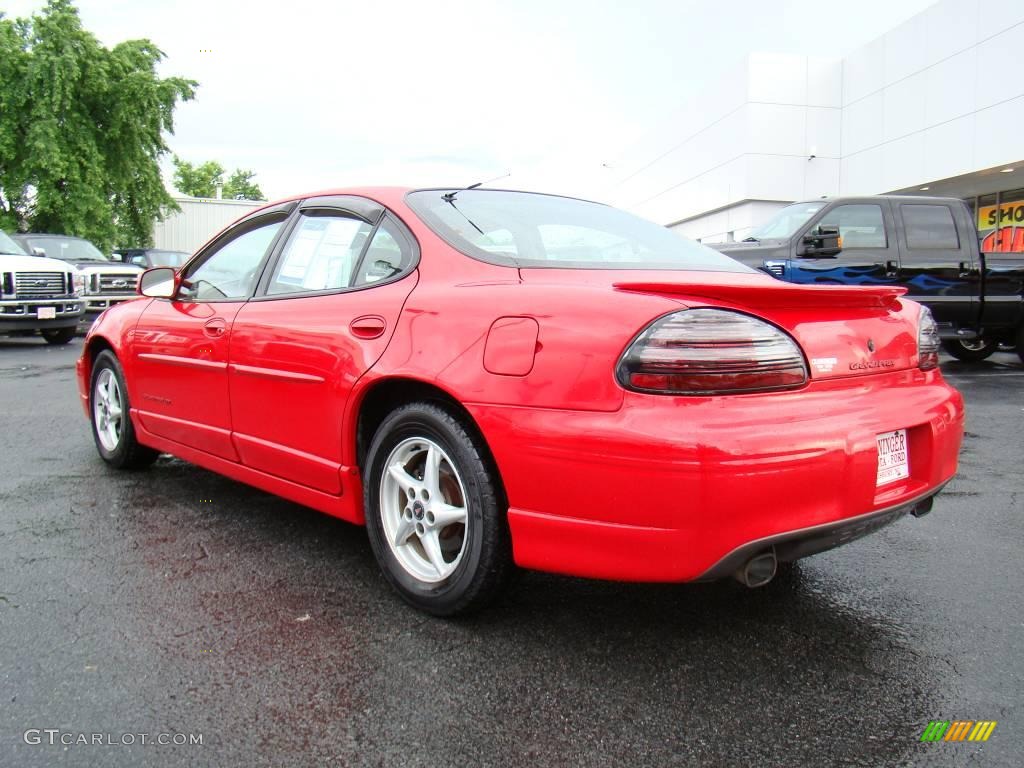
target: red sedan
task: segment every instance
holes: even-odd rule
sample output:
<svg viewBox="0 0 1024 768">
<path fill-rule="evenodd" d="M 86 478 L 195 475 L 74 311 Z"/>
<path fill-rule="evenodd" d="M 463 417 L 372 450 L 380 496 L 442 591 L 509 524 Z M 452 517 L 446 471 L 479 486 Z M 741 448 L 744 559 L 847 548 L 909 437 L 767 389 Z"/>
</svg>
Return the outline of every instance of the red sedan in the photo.
<svg viewBox="0 0 1024 768">
<path fill-rule="evenodd" d="M 654 224 L 604 205 L 548 195 L 474 189 L 408 190 L 374 188 L 320 193 L 270 205 L 239 220 L 198 251 L 181 269 L 155 268 L 143 274 L 139 300 L 111 308 L 92 326 L 77 367 L 81 397 L 101 457 L 113 467 L 142 468 L 162 451 L 367 528 L 371 545 L 386 577 L 406 600 L 433 614 L 450 615 L 482 606 L 502 587 L 514 565 L 587 577 L 652 581 L 688 581 L 733 575 L 751 587 L 770 581 L 778 565 L 853 540 L 908 513 L 923 514 L 956 469 L 963 428 L 963 401 L 937 370 L 938 335 L 928 311 L 890 287 L 800 286 L 782 283 Z"/>
</svg>

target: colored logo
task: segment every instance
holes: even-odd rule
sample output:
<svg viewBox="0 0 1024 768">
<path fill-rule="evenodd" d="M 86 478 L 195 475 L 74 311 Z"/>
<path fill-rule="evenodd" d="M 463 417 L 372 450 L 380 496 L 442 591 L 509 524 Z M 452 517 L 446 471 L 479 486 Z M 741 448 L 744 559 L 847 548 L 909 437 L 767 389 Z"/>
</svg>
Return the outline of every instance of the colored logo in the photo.
<svg viewBox="0 0 1024 768">
<path fill-rule="evenodd" d="M 920 742 L 936 742 L 941 741 L 952 742 L 973 741 L 977 742 L 988 741 L 998 721 L 930 721 L 920 738 Z"/>
</svg>

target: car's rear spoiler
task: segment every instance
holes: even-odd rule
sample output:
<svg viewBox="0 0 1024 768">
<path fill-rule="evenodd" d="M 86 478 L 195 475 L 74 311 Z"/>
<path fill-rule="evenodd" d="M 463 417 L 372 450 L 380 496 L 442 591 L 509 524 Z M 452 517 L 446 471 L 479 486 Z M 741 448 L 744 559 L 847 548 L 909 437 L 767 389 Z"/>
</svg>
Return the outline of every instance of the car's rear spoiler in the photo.
<svg viewBox="0 0 1024 768">
<path fill-rule="evenodd" d="M 805 308 L 809 307 L 888 308 L 895 305 L 899 297 L 907 292 L 907 288 L 895 286 L 794 285 L 778 281 L 771 283 L 745 284 L 714 283 L 618 282 L 613 285 L 616 289 L 633 292 L 667 295 L 681 299 L 713 300 L 760 308 Z"/>
</svg>

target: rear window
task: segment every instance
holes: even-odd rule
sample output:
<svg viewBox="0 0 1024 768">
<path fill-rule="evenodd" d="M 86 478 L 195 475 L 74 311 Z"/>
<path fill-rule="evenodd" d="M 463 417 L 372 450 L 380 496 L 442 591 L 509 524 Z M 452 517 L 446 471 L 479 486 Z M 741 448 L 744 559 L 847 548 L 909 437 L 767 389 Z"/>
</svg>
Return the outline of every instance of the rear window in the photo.
<svg viewBox="0 0 1024 768">
<path fill-rule="evenodd" d="M 410 193 L 407 198 L 409 205 L 430 228 L 452 246 L 469 256 L 486 262 L 508 266 L 595 269 L 665 269 L 742 272 L 754 271 L 718 252 L 681 236 L 663 227 L 612 207 L 574 199 L 533 193 L 484 190 L 461 190 L 449 201 L 444 195 L 455 190 L 424 190 Z"/>
</svg>

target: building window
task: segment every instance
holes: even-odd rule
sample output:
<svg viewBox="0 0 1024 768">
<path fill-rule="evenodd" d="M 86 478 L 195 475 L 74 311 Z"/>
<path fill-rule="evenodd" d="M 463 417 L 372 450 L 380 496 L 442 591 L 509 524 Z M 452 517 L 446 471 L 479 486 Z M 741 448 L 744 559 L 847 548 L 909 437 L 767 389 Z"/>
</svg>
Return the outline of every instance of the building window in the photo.
<svg viewBox="0 0 1024 768">
<path fill-rule="evenodd" d="M 983 252 L 1024 252 L 1024 189 L 1015 189 L 995 195 L 986 195 L 979 198 L 976 219 Z"/>
</svg>

